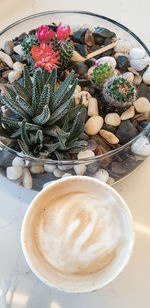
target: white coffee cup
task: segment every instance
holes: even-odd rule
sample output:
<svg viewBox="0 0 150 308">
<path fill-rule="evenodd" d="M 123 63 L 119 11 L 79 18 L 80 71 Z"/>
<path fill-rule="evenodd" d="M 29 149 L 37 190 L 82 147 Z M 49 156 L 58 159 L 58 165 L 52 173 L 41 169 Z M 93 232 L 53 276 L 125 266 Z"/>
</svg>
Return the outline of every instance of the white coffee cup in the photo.
<svg viewBox="0 0 150 308">
<path fill-rule="evenodd" d="M 128 207 L 120 195 L 110 186 L 93 178 L 84 176 L 71 176 L 73 177 L 64 178 L 56 181 L 44 189 L 34 198 L 27 211 L 22 225 L 21 236 L 21 242 L 24 255 L 29 266 L 36 276 L 47 285 L 64 291 L 81 293 L 88 292 L 102 288 L 116 278 L 128 263 L 133 248 L 134 240 L 134 233 L 132 217 Z"/>
</svg>

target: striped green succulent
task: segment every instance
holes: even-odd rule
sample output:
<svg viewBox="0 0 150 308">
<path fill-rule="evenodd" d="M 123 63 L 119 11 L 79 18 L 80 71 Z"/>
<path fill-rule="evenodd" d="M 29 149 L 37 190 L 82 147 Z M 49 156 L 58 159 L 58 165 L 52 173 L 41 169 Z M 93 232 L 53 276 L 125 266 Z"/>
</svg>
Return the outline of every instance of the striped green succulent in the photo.
<svg viewBox="0 0 150 308">
<path fill-rule="evenodd" d="M 18 81 L 12 82 L 12 88 L 6 87 L 7 95 L 0 95 L 0 102 L 9 108 L 12 112 L 12 117 L 1 116 L 1 124 L 3 128 L 9 135 L 12 139 L 12 143 L 14 147 L 14 139 L 18 143 L 22 151 L 26 154 L 32 156 L 44 158 L 62 159 L 69 158 L 71 153 L 76 153 L 86 146 L 86 141 L 79 141 L 78 139 L 84 131 L 84 126 L 86 114 L 86 111 L 81 101 L 78 106 L 75 106 L 75 102 L 71 99 L 78 81 L 74 80 L 72 71 L 67 78 L 56 88 L 57 76 L 57 71 L 54 67 L 51 74 L 38 68 L 33 75 L 33 79 L 32 81 L 27 67 L 25 65 L 23 76 L 23 86 Z"/>
</svg>

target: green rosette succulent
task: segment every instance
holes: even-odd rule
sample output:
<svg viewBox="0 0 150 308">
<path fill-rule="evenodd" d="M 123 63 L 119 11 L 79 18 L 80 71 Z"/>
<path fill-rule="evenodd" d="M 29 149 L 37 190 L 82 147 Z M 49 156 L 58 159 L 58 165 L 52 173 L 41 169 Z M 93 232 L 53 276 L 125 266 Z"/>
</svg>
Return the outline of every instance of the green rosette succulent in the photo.
<svg viewBox="0 0 150 308">
<path fill-rule="evenodd" d="M 12 116 L 8 117 L 1 113 L 1 126 L 5 132 L 13 141 L 8 146 L 14 145 L 16 143 L 25 154 L 32 156 L 43 158 L 64 159 L 69 158 L 71 153 L 76 153 L 86 146 L 86 142 L 78 140 L 80 136 L 84 131 L 86 112 L 86 110 L 81 101 L 77 107 L 72 98 L 74 92 L 77 84 L 77 80 L 73 80 L 73 73 L 71 72 L 67 78 L 56 88 L 57 76 L 57 69 L 53 68 L 52 73 L 38 69 L 33 74 L 33 79 L 32 81 L 27 66 L 24 67 L 23 82 L 22 86 L 18 81 L 12 82 L 12 88 L 6 87 L 7 95 L 0 95 L 0 102 L 9 108 L 12 112 Z"/>
</svg>

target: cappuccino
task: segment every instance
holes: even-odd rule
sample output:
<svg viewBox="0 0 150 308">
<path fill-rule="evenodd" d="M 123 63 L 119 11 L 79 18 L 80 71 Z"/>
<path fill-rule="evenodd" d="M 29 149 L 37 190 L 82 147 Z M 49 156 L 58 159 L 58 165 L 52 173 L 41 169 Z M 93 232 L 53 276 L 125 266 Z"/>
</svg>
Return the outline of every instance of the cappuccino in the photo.
<svg viewBox="0 0 150 308">
<path fill-rule="evenodd" d="M 104 285 L 117 275 L 128 260 L 133 243 L 133 234 L 131 216 L 123 201 L 113 189 L 97 180 L 85 177 L 73 177 L 60 180 L 48 187 L 36 197 L 26 215 L 23 226 L 22 239 L 23 249 L 28 262 L 34 272 L 45 282 L 50 285 L 53 285 L 61 289 L 78 292 L 90 291 Z"/>
</svg>

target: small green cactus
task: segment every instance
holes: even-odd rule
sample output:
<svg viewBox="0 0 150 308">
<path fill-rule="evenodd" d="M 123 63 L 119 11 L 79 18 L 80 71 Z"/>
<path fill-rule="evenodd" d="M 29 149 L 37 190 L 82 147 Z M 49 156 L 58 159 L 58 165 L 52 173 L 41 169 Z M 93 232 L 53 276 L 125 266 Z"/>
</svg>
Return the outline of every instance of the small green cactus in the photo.
<svg viewBox="0 0 150 308">
<path fill-rule="evenodd" d="M 58 49 L 60 58 L 59 60 L 61 68 L 61 69 L 65 69 L 67 67 L 71 60 L 71 58 L 73 54 L 73 47 L 69 41 L 61 42 L 62 41 L 57 41 L 55 37 L 52 42 L 52 44 L 55 52 L 56 50 L 57 52 Z"/>
<path fill-rule="evenodd" d="M 102 88 L 102 87 L 106 80 L 112 76 L 113 75 L 113 71 L 112 67 L 107 65 L 108 64 L 99 64 L 99 65 L 95 67 L 91 75 L 92 77 L 91 81 L 92 80 L 94 85 L 100 88 Z"/>
<path fill-rule="evenodd" d="M 22 45 L 22 49 L 24 53 L 24 57 L 28 64 L 32 64 L 30 65 L 34 64 L 34 61 L 31 54 L 31 49 L 33 45 L 35 45 L 39 46 L 40 44 L 38 40 L 36 35 L 28 35 L 23 41 Z"/>
</svg>

